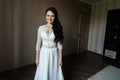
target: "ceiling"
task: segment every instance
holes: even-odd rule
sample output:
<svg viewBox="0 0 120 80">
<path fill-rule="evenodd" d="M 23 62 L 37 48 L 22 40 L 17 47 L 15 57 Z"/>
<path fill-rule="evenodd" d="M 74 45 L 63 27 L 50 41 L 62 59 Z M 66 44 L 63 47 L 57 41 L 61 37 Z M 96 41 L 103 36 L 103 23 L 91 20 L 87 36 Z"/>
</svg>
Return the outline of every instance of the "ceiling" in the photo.
<svg viewBox="0 0 120 80">
<path fill-rule="evenodd" d="M 89 4 L 94 4 L 104 2 L 109 0 L 78 0 Z"/>
</svg>

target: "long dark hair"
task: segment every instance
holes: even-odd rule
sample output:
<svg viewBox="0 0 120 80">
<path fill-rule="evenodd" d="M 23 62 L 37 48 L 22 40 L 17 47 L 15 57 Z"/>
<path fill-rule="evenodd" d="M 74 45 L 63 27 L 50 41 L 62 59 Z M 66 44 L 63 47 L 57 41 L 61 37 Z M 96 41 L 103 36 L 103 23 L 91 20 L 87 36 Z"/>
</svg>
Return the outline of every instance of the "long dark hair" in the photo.
<svg viewBox="0 0 120 80">
<path fill-rule="evenodd" d="M 52 28 L 55 35 L 55 40 L 53 41 L 57 42 L 60 42 L 62 44 L 64 38 L 63 31 L 63 27 L 60 22 L 58 18 L 58 14 L 57 9 L 53 7 L 49 7 L 45 12 L 45 15 L 48 11 L 52 11 L 54 13 L 55 17 L 53 24 L 53 27 Z"/>
</svg>

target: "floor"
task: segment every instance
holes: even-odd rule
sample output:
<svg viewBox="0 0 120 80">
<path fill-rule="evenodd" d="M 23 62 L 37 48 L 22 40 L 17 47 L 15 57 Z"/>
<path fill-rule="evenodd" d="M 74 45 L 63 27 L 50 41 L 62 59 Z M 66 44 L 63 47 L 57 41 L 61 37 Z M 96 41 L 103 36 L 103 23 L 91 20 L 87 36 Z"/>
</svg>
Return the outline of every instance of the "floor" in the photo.
<svg viewBox="0 0 120 80">
<path fill-rule="evenodd" d="M 96 73 L 105 67 L 109 65 L 114 65 L 112 66 L 120 67 L 120 65 L 119 65 L 108 60 L 103 58 L 101 55 L 96 54 L 92 52 L 87 51 L 79 54 L 75 54 L 69 55 L 63 57 L 63 65 L 62 67 L 65 80 L 87 80 L 87 78 L 88 78 Z M 33 64 L 20 68 L 11 70 L 3 72 L 0 73 L 0 80 L 33 80 L 34 78 L 35 71 L 36 69 L 36 65 L 34 64 Z"/>
<path fill-rule="evenodd" d="M 120 80 L 120 68 L 118 68 L 110 65 L 106 67 L 98 72 L 94 75 L 87 80 Z"/>
</svg>

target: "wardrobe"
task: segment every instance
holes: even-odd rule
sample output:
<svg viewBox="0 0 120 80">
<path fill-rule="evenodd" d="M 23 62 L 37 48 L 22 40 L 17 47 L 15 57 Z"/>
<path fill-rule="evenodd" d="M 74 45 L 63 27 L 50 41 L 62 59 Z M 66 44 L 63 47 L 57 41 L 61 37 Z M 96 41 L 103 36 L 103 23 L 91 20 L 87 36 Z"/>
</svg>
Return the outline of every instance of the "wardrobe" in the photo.
<svg viewBox="0 0 120 80">
<path fill-rule="evenodd" d="M 115 62 L 120 64 L 120 9 L 117 9 L 113 10 L 109 10 L 107 16 L 107 22 L 106 27 L 105 38 L 104 43 L 103 56 L 108 59 Z"/>
</svg>

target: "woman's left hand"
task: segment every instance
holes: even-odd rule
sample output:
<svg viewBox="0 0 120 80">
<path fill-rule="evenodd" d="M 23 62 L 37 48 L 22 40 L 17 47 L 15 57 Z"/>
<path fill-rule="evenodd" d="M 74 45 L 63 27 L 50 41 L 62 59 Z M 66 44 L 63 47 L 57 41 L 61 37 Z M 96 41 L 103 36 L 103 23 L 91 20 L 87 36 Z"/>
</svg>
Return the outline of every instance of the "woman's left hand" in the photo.
<svg viewBox="0 0 120 80">
<path fill-rule="evenodd" d="M 62 66 L 62 60 L 59 60 L 59 65 Z"/>
</svg>

